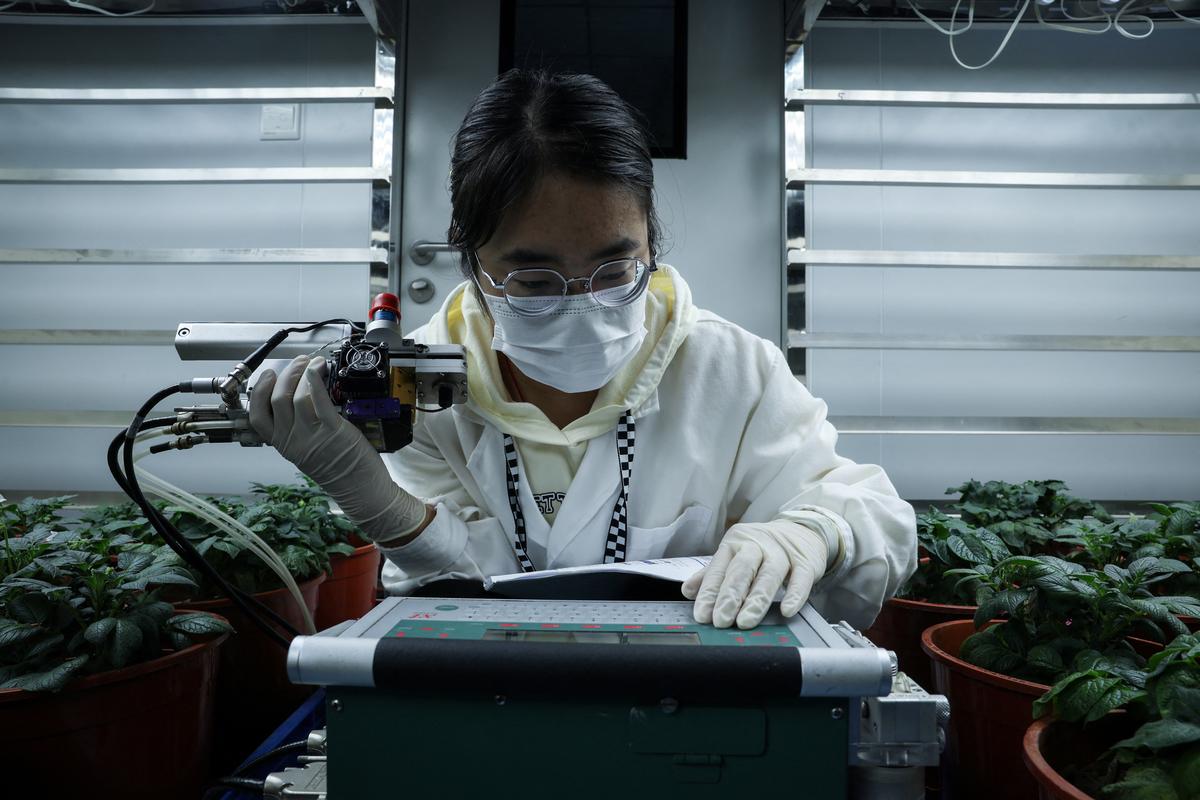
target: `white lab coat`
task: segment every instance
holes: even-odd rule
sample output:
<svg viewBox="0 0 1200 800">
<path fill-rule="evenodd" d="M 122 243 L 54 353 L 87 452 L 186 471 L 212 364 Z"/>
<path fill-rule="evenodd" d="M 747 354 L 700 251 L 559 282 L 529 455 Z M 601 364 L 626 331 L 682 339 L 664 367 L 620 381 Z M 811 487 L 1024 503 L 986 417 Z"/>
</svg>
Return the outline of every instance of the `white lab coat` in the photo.
<svg viewBox="0 0 1200 800">
<path fill-rule="evenodd" d="M 636 452 L 628 500 L 627 560 L 714 553 L 726 529 L 734 523 L 793 519 L 831 535 L 831 567 L 815 588 L 810 600 L 825 617 L 865 628 L 916 566 L 915 516 L 879 466 L 860 465 L 835 454 L 837 432 L 826 420 L 826 406 L 795 379 L 778 347 L 711 313 L 687 308 L 694 322 L 642 402 L 632 410 L 636 423 Z M 511 544 L 514 526 L 508 499 L 502 433 L 470 403 L 438 414 L 423 414 L 410 446 L 385 458 L 396 482 L 438 508 L 435 520 L 414 540 L 401 548 L 385 549 L 384 585 L 392 594 L 404 594 L 438 578 L 475 578 L 521 571 Z M 524 478 L 519 488 L 531 559 L 538 569 L 601 563 L 612 512 L 620 487 L 615 427 L 591 440 L 552 527 L 543 519 Z M 437 318 L 413 335 L 420 341 L 445 341 L 446 325 Z M 690 292 L 672 270 L 683 304 L 690 304 Z"/>
</svg>

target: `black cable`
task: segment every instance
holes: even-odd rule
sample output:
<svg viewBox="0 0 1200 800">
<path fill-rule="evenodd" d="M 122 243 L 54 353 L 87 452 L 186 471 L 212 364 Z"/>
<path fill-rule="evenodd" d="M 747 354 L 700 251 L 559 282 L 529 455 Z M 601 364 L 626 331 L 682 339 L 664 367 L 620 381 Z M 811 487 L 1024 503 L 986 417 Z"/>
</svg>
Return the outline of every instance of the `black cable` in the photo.
<svg viewBox="0 0 1200 800">
<path fill-rule="evenodd" d="M 339 324 L 348 325 L 352 331 L 359 332 L 363 331 L 363 326 L 347 319 L 330 319 L 304 326 L 285 328 L 278 331 L 246 358 L 243 362 L 251 373 L 256 370 L 275 348 L 287 338 L 291 333 L 304 333 L 326 325 Z"/>
<path fill-rule="evenodd" d="M 225 777 L 214 783 L 204 794 L 202 800 L 214 800 L 224 794 L 224 790 L 231 788 L 249 790 L 257 793 L 261 796 L 265 790 L 265 781 L 233 777 Z"/>
<path fill-rule="evenodd" d="M 308 332 L 316 328 L 327 325 L 339 323 L 349 325 L 353 330 L 358 331 L 364 330 L 364 326 L 360 323 L 355 322 L 344 318 L 338 319 L 331 319 L 311 324 L 307 326 L 283 329 L 283 332 L 288 334 L 293 333 L 301 333 Z"/>
<path fill-rule="evenodd" d="M 308 748 L 307 740 L 300 740 L 283 745 L 253 759 L 240 767 L 233 773 L 233 777 L 241 777 L 264 764 L 275 760 L 282 756 L 294 753 L 306 753 Z"/>
<path fill-rule="evenodd" d="M 142 510 L 150 523 L 163 539 L 185 562 L 217 584 L 224 594 L 272 639 L 286 649 L 290 646 L 290 640 L 281 634 L 262 618 L 262 614 L 268 616 L 292 636 L 300 635 L 292 626 L 275 612 L 230 584 L 220 575 L 146 498 L 139 485 L 133 463 L 133 445 L 137 435 L 148 422 L 142 422 L 148 412 L 162 400 L 178 392 L 190 390 L 190 382 L 184 382 L 176 386 L 160 390 L 142 406 L 128 429 L 118 434 L 109 448 L 109 466 L 115 480 Z M 116 450 L 124 443 L 124 476 L 117 463 Z M 156 425 L 166 418 L 160 418 L 153 421 Z"/>
<path fill-rule="evenodd" d="M 290 648 L 290 640 L 280 634 L 259 616 L 264 614 L 270 617 L 291 636 L 299 635 L 295 628 L 270 608 L 228 583 L 145 497 L 140 488 L 132 464 L 132 440 L 126 434 L 120 434 L 124 438 L 126 467 L 125 484 L 127 492 L 139 506 L 156 531 L 185 562 L 214 582 L 227 597 L 270 637 L 285 649 Z"/>
<path fill-rule="evenodd" d="M 240 589 L 225 582 L 218 573 L 156 508 L 151 503 L 139 504 L 148 520 L 164 540 L 185 562 L 217 583 L 224 594 L 237 604 L 237 598 L 254 607 L 258 612 L 266 615 L 292 636 L 300 635 L 292 625 L 275 611 Z M 116 464 L 116 452 L 124 438 L 124 431 L 110 445 L 108 457 L 110 470 L 125 492 L 134 498 L 134 492 Z M 271 632 L 254 613 L 247 612 L 251 619 L 270 634 Z M 141 495 L 140 484 L 136 491 Z M 163 531 L 169 531 L 170 535 L 166 535 Z"/>
</svg>

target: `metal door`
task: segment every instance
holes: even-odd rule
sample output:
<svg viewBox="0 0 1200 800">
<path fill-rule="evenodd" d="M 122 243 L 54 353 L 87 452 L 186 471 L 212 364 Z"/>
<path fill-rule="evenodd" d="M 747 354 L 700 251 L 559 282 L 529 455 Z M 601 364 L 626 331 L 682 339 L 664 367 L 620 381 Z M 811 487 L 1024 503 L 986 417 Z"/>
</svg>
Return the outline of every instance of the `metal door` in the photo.
<svg viewBox="0 0 1200 800">
<path fill-rule="evenodd" d="M 451 139 L 476 95 L 496 78 L 498 65 L 500 4 L 489 0 L 462 0 L 452 3 L 417 0 L 408 4 L 401 204 L 397 262 L 403 326 L 406 332 L 426 323 L 461 279 L 457 252 L 437 252 L 427 264 L 414 262 L 412 244 L 421 241 L 444 243 L 450 215 L 448 176 Z"/>
</svg>

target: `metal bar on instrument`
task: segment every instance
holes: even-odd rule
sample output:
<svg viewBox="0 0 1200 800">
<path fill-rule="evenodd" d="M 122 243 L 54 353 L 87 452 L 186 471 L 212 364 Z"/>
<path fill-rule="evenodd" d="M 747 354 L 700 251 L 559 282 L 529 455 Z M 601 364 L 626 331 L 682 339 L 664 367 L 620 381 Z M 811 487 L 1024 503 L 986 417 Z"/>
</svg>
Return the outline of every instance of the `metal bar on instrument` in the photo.
<svg viewBox="0 0 1200 800">
<path fill-rule="evenodd" d="M 805 184 L 826 185 L 903 186 L 1037 188 L 1142 189 L 1189 189 L 1200 188 L 1200 174 L 1173 174 L 965 171 L 837 169 L 803 169 L 789 171 L 787 181 L 787 189 L 803 188 Z"/>
<path fill-rule="evenodd" d="M 786 102 L 786 110 L 799 110 L 810 105 L 944 107 L 1086 109 L 1185 110 L 1200 108 L 1200 93 L 1044 93 L 1008 92 L 907 91 L 843 90 L 810 90 L 791 93 Z"/>
<path fill-rule="evenodd" d="M 1160 352 L 1200 352 L 1200 336 L 1121 336 L 1097 335 L 933 335 L 854 333 L 814 333 L 791 331 L 789 335 L 789 347 L 814 349 L 961 350 L 1033 351 Z"/>
<path fill-rule="evenodd" d="M 42 88 L 6 87 L 0 88 L 0 103 L 41 104 L 192 104 L 215 103 L 331 103 L 372 101 L 392 104 L 394 94 L 389 86 L 366 87 L 354 86 L 298 87 L 197 88 Z"/>
<path fill-rule="evenodd" d="M 51 410 L 9 411 L 0 410 L 0 427 L 70 427 L 93 428 L 127 428 L 135 415 L 132 411 Z"/>
<path fill-rule="evenodd" d="M 62 345 L 77 346 L 100 345 L 144 346 L 173 345 L 176 331 L 164 330 L 72 329 L 9 329 L 0 331 L 0 345 Z"/>
<path fill-rule="evenodd" d="M 1138 270 L 1200 270 L 1200 257 L 1187 255 L 1139 255 L 1028 253 L 981 251 L 951 252 L 947 251 L 846 250 L 790 250 L 789 265 L 844 266 L 865 266 L 872 267 L 889 266 L 969 268 L 1016 268 Z"/>
<path fill-rule="evenodd" d="M 245 322 L 189 322 L 181 322 L 171 337 L 179 358 L 184 361 L 237 361 L 243 359 L 279 331 L 286 328 L 307 327 L 307 323 L 281 321 L 249 323 Z M 293 358 L 299 355 L 310 355 L 332 347 L 351 335 L 351 326 L 341 323 L 333 323 L 301 333 L 292 333 L 272 351 L 271 357 L 276 359 Z"/>
<path fill-rule="evenodd" d="M 85 184 L 157 184 L 260 183 L 340 183 L 390 180 L 390 172 L 373 167 L 253 167 L 241 168 L 60 169 L 50 168 L 18 169 L 0 169 L 0 183 Z"/>
<path fill-rule="evenodd" d="M 387 251 L 376 248 L 253 248 L 203 249 L 159 249 L 123 250 L 81 248 L 77 249 L 0 249 L 0 263 L 63 263 L 163 264 L 180 263 L 215 264 L 220 263 L 264 263 L 297 264 L 301 263 L 342 264 L 387 263 Z"/>
<path fill-rule="evenodd" d="M 1200 419 L 1187 418 L 1111 417 L 964 417 L 942 416 L 835 416 L 829 418 L 840 434 L 923 435 L 1189 435 L 1200 435 Z"/>
</svg>

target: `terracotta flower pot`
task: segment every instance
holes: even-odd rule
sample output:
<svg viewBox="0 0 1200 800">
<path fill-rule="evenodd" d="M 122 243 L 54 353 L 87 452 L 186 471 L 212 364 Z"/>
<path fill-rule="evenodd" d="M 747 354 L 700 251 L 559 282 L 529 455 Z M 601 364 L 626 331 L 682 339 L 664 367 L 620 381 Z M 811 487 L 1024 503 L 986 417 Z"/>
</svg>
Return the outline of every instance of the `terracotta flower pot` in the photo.
<svg viewBox="0 0 1200 800">
<path fill-rule="evenodd" d="M 314 687 L 293 685 L 289 680 L 286 671 L 286 650 L 269 637 L 226 597 L 217 600 L 191 601 L 176 604 L 176 608 L 216 612 L 228 618 L 236 632 L 221 653 L 221 671 L 217 687 L 216 714 L 217 738 L 214 744 L 213 760 L 215 771 L 226 775 L 298 705 L 312 692 Z M 303 616 L 287 589 L 282 588 L 253 596 L 288 621 L 295 628 L 303 632 Z M 312 614 L 318 607 L 319 588 L 326 576 L 320 576 L 298 584 L 306 605 Z"/>
<path fill-rule="evenodd" d="M 223 635 L 147 662 L 75 680 L 58 693 L 29 692 L 16 689 L 0 689 L 0 751 L 6 764 L 5 797 L 119 797 L 123 800 L 198 797 L 209 774 L 219 653 L 230 634 Z"/>
<path fill-rule="evenodd" d="M 922 633 L 922 647 L 931 659 L 936 690 L 948 698 L 951 712 L 945 757 L 947 783 L 954 796 L 976 800 L 1006 800 L 1035 797 L 1036 785 L 1031 775 L 1023 768 L 1021 742 L 1031 722 L 1033 701 L 1050 689 L 1047 685 L 1018 679 L 980 668 L 958 658 L 961 645 L 975 630 L 972 620 L 957 620 L 934 625 Z"/>
<path fill-rule="evenodd" d="M 941 604 L 911 599 L 892 598 L 886 602 L 875 621 L 865 634 L 873 643 L 896 653 L 900 669 L 912 678 L 926 691 L 933 692 L 934 686 L 930 661 L 921 646 L 921 636 L 925 629 L 942 622 L 958 619 L 973 619 L 975 606 Z"/>
<path fill-rule="evenodd" d="M 323 630 L 348 619 L 357 619 L 372 609 L 376 603 L 376 591 L 381 553 L 373 543 L 365 543 L 348 556 L 332 556 L 331 561 L 332 571 L 327 580 L 321 584 L 315 622 L 318 630 Z"/>
<path fill-rule="evenodd" d="M 1092 800 L 1093 796 L 1080 789 L 1062 775 L 1066 768 L 1084 766 L 1096 760 L 1115 742 L 1132 734 L 1136 724 L 1124 712 L 1114 712 L 1093 723 L 1082 725 L 1044 718 L 1033 723 L 1027 730 L 1022 742 L 1024 763 L 1036 781 L 1039 800 Z"/>
<path fill-rule="evenodd" d="M 1050 689 L 1048 685 L 1015 678 L 978 667 L 957 657 L 963 641 L 975 631 L 972 620 L 939 623 L 922 633 L 922 647 L 932 660 L 936 690 L 947 697 L 952 709 L 944 761 L 952 796 L 984 800 L 1033 797 L 1036 788 L 1032 776 L 1023 768 L 1022 741 L 1032 719 L 1032 703 Z M 1145 659 L 1162 648 L 1160 643 L 1129 637 L 1128 642 Z"/>
</svg>

